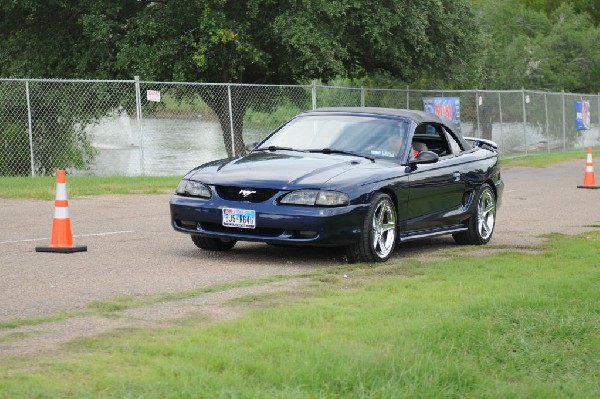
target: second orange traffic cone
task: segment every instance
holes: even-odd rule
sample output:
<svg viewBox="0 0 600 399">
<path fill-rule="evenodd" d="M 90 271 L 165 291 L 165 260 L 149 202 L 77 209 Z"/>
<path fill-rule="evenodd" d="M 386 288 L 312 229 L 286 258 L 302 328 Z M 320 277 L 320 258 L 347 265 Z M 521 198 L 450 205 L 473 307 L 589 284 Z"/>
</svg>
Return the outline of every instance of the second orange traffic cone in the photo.
<svg viewBox="0 0 600 399">
<path fill-rule="evenodd" d="M 600 189 L 600 186 L 596 186 L 593 166 L 592 151 L 592 147 L 588 147 L 587 153 L 587 157 L 586 166 L 584 177 L 584 182 L 582 186 L 576 186 L 579 188 L 596 189 Z"/>
<path fill-rule="evenodd" d="M 67 253 L 87 251 L 87 246 L 74 246 L 72 236 L 68 206 L 66 179 L 66 174 L 64 170 L 58 170 L 56 177 L 55 215 L 54 216 L 51 241 L 49 246 L 35 248 L 36 252 L 54 252 Z"/>
<path fill-rule="evenodd" d="M 585 164 L 585 173 L 583 176 L 583 186 L 577 186 L 577 188 L 589 188 L 596 189 L 600 188 L 600 186 L 596 186 L 596 179 L 594 175 L 594 162 L 592 159 L 592 147 L 588 147 L 588 153 L 587 160 Z"/>
</svg>

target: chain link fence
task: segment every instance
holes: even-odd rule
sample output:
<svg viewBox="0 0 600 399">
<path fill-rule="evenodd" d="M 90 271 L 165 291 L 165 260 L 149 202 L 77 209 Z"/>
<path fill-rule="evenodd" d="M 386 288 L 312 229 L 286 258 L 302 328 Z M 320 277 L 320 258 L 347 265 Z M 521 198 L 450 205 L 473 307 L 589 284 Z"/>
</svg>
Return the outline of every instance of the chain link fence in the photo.
<svg viewBox="0 0 600 399">
<path fill-rule="evenodd" d="M 600 95 L 588 95 L 531 91 L 449 91 L 343 87 L 312 84 L 295 86 L 175 83 L 171 82 L 72 80 L 0 79 L 0 176 L 28 175 L 32 176 L 53 174 L 59 168 L 68 169 L 71 174 L 116 175 L 181 175 L 198 165 L 215 159 L 243 154 L 246 143 L 258 141 L 294 115 L 314 108 L 335 106 L 384 107 L 423 110 L 425 98 L 457 98 L 460 103 L 460 128 L 463 135 L 491 139 L 497 142 L 504 156 L 571 150 L 600 144 Z M 590 129 L 576 130 L 576 101 L 585 101 L 592 116 Z"/>
</svg>

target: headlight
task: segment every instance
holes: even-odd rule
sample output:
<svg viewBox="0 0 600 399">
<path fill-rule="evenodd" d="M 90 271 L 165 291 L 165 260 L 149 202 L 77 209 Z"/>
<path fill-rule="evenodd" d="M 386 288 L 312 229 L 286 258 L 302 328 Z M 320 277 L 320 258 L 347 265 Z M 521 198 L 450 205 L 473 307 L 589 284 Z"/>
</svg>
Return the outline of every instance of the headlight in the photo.
<svg viewBox="0 0 600 399">
<path fill-rule="evenodd" d="M 332 191 L 308 190 L 297 190 L 299 191 L 294 191 L 287 194 L 281 199 L 280 203 L 285 204 L 307 205 L 312 206 L 312 205 L 329 206 L 340 206 L 347 205 L 349 201 L 348 195 L 340 192 Z"/>
<path fill-rule="evenodd" d="M 209 187 L 202 183 L 196 181 L 190 180 L 182 180 L 177 187 L 176 192 L 178 194 L 194 196 L 204 198 L 212 198 L 212 193 Z"/>
<path fill-rule="evenodd" d="M 349 199 L 346 194 L 334 191 L 319 191 L 319 194 L 317 198 L 316 204 L 326 206 L 337 206 L 348 205 Z"/>
</svg>

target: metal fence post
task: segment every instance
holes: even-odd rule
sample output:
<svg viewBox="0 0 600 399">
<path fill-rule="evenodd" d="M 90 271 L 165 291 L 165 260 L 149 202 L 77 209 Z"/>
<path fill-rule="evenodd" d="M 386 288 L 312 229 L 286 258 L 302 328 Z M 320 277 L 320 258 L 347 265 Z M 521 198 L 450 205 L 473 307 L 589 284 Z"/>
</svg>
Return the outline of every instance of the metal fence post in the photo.
<svg viewBox="0 0 600 399">
<path fill-rule="evenodd" d="M 550 137 L 549 130 L 548 111 L 547 92 L 544 93 L 545 107 L 545 120 L 546 126 L 545 124 L 546 129 L 547 147 L 547 151 L 549 154 L 550 150 Z"/>
<path fill-rule="evenodd" d="M 563 132 L 563 151 L 566 151 L 566 117 L 565 98 L 565 93 L 563 88 L 561 95 L 562 99 L 562 112 Z"/>
<path fill-rule="evenodd" d="M 479 104 L 479 95 L 478 90 L 475 90 L 476 100 L 476 111 L 477 127 L 477 131 L 478 137 L 482 137 L 481 133 L 480 124 Z"/>
<path fill-rule="evenodd" d="M 365 90 L 364 86 L 361 86 L 361 92 L 360 99 L 361 107 L 365 107 Z"/>
<path fill-rule="evenodd" d="M 504 150 L 503 135 L 503 120 L 502 109 L 501 94 L 499 91 L 498 96 L 499 111 L 500 125 L 500 130 L 501 144 L 502 150 Z"/>
<path fill-rule="evenodd" d="M 585 149 L 585 138 L 583 134 L 581 136 L 582 149 Z M 580 95 L 580 100 L 581 102 L 585 101 L 583 99 L 583 95 Z M 589 109 L 588 110 L 589 112 Z"/>
<path fill-rule="evenodd" d="M 409 85 L 407 85 L 406 88 L 406 109 L 410 109 L 410 92 Z"/>
<path fill-rule="evenodd" d="M 31 176 L 35 178 L 35 174 L 34 153 L 33 148 L 32 125 L 32 114 L 30 100 L 29 83 L 26 79 L 25 84 L 26 94 L 26 98 L 28 114 L 28 128 L 29 140 L 30 150 L 31 172 Z"/>
<path fill-rule="evenodd" d="M 527 126 L 526 105 L 526 101 L 525 90 L 526 89 L 522 88 L 522 101 L 523 121 L 524 137 L 524 141 L 525 155 L 528 155 L 527 142 Z"/>
<path fill-rule="evenodd" d="M 228 97 L 229 116 L 230 128 L 231 140 L 232 156 L 236 157 L 235 150 L 235 139 L 233 123 L 233 117 L 232 100 L 231 89 L 231 85 L 227 85 Z"/>
<path fill-rule="evenodd" d="M 312 83 L 312 108 L 313 110 L 317 108 L 317 95 L 316 80 L 313 80 Z"/>
<path fill-rule="evenodd" d="M 144 168 L 144 148 L 143 139 L 142 116 L 141 94 L 140 81 L 140 76 L 134 76 L 135 82 L 136 107 L 136 119 L 137 123 L 139 140 L 140 152 L 140 172 L 142 176 L 145 175 Z"/>
</svg>

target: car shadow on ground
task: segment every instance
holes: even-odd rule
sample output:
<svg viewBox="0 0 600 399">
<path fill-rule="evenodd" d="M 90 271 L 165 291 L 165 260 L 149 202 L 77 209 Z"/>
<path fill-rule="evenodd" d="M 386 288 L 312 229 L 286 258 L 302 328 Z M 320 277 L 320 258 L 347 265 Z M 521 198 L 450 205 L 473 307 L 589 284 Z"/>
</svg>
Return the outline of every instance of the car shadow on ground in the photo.
<svg viewBox="0 0 600 399">
<path fill-rule="evenodd" d="M 339 265 L 346 264 L 346 256 L 344 248 L 338 247 L 312 247 L 308 246 L 302 247 L 295 246 L 273 245 L 251 242 L 238 242 L 234 248 L 228 251 L 218 252 L 201 250 L 192 246 L 182 254 L 183 256 L 209 260 L 218 262 L 239 263 L 274 264 L 316 266 Z M 437 252 L 457 247 L 452 237 L 435 237 L 407 242 L 397 244 L 395 251 L 388 262 L 400 261 L 404 259 L 425 258 L 435 257 Z"/>
</svg>

